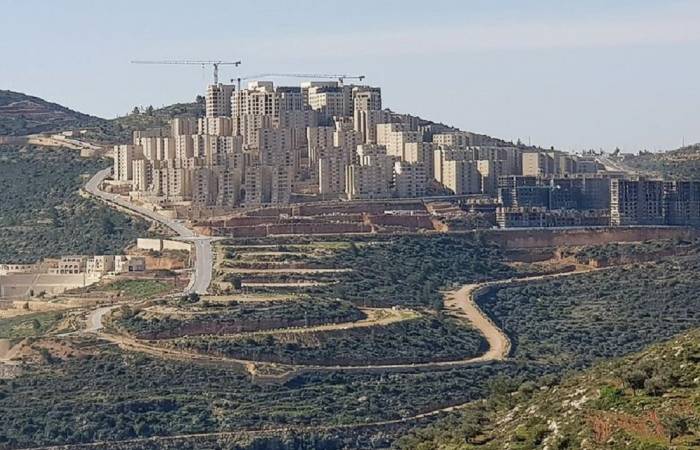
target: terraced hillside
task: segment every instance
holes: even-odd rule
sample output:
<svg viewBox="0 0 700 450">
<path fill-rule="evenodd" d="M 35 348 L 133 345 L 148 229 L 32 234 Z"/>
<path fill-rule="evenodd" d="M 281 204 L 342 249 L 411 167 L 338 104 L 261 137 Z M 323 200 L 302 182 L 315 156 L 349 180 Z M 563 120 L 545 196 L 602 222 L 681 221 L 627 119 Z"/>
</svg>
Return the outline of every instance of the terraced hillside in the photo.
<svg viewBox="0 0 700 450">
<path fill-rule="evenodd" d="M 267 367 L 266 363 L 321 365 L 412 364 L 475 358 L 486 351 L 486 341 L 468 323 L 443 313 L 443 295 L 437 288 L 514 272 L 507 266 L 498 262 L 496 247 L 480 246 L 470 237 L 442 237 L 436 236 L 355 241 L 309 241 L 267 246 L 225 244 L 218 251 L 217 279 L 212 290 L 219 295 L 206 296 L 191 304 L 185 299 L 164 301 L 138 308 L 126 308 L 114 314 L 111 323 L 117 333 L 123 333 L 160 347 L 251 362 L 257 366 Z M 428 266 L 435 264 L 444 266 L 436 269 Z M 403 277 L 406 272 L 420 275 Z M 443 256 L 453 261 L 444 264 Z"/>
<path fill-rule="evenodd" d="M 131 135 L 134 130 L 167 126 L 170 119 L 178 117 L 196 117 L 204 115 L 204 101 L 200 98 L 190 103 L 178 103 L 160 108 L 149 107 L 112 119 L 105 119 L 78 112 L 64 106 L 22 93 L 6 90 L 0 90 L 0 136 L 21 136 L 40 133 L 53 133 L 70 130 L 87 130 L 82 139 L 108 144 L 122 143 L 131 139 Z"/>
<path fill-rule="evenodd" d="M 83 114 L 60 105 L 46 101 L 40 98 L 7 90 L 0 90 L 0 135 L 24 135 L 45 132 L 51 132 L 105 125 L 106 121 L 100 118 Z"/>
<path fill-rule="evenodd" d="M 513 435 L 495 415 L 532 396 L 540 386 L 553 386 L 564 372 L 590 367 L 599 359 L 628 355 L 645 344 L 668 339 L 673 333 L 697 327 L 695 312 L 700 310 L 697 281 L 692 276 L 700 259 L 697 249 L 651 262 L 612 269 L 583 268 L 589 271 L 529 276 L 512 268 L 498 248 L 486 246 L 472 235 L 454 236 L 367 236 L 354 240 L 291 238 L 280 241 L 225 242 L 217 255 L 217 292 L 210 295 L 130 297 L 107 307 L 82 309 L 88 325 L 99 312 L 108 329 L 31 338 L 12 345 L 14 354 L 33 355 L 21 374 L 0 384 L 0 442 L 9 449 L 64 443 L 91 443 L 88 449 L 195 448 L 290 449 L 307 448 L 354 449 L 387 448 L 412 427 L 426 425 L 457 411 L 485 410 L 483 415 L 464 417 L 464 426 L 473 436 L 460 428 L 445 441 L 440 441 L 445 426 L 415 433 L 403 448 L 435 448 L 435 442 L 446 442 L 444 448 L 469 448 Z M 294 261 L 295 269 L 347 269 L 323 274 L 323 285 L 308 286 L 289 281 L 271 285 L 247 285 L 249 273 L 235 271 L 238 261 L 248 264 L 273 264 L 278 271 Z M 505 448 L 541 448 L 550 425 L 516 409 L 520 423 L 512 429 L 516 436 Z M 214 320 L 215 311 L 230 324 L 258 324 L 258 329 L 179 333 L 180 326 L 207 316 L 206 324 Z M 505 331 L 501 357 L 471 357 L 493 351 L 493 340 L 485 348 L 481 328 L 473 328 L 472 316 L 462 314 L 470 304 L 483 324 Z M 268 323 L 257 318 L 301 317 L 304 311 L 317 323 Z M 349 286 L 360 269 L 370 273 L 363 288 Z M 160 336 L 146 334 L 163 321 L 171 334 Z M 419 267 L 432 266 L 432 271 L 403 284 Z M 423 283 L 434 285 L 434 296 L 415 288 Z M 363 315 L 340 320 L 332 315 L 345 311 Z M 641 376 L 643 386 L 647 379 L 664 377 L 653 371 Z M 582 448 L 572 440 L 555 448 Z M 446 421 L 449 427 L 461 426 L 461 418 Z M 629 302 L 613 294 L 629 291 Z M 624 378 L 639 386 L 639 376 Z M 285 273 L 276 271 L 265 276 L 280 277 Z M 533 295 L 514 293 L 531 288 Z M 613 396 L 627 399 L 628 390 Z M 563 400 L 553 394 L 548 403 Z M 634 291 L 631 279 L 642 285 Z M 129 329 L 135 316 L 139 325 Z M 473 306 L 474 295 L 482 309 Z"/>
</svg>

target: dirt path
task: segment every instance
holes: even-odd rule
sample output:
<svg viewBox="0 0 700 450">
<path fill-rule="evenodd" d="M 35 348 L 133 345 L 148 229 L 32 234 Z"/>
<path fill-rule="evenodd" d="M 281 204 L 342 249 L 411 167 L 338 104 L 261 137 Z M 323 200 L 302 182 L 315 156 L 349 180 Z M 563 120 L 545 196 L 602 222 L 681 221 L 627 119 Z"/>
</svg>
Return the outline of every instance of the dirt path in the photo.
<svg viewBox="0 0 700 450">
<path fill-rule="evenodd" d="M 488 348 L 487 352 L 477 358 L 473 359 L 474 362 L 480 361 L 503 360 L 509 355 L 511 347 L 510 340 L 504 332 L 498 328 L 476 304 L 474 298 L 475 291 L 483 285 L 471 284 L 462 287 L 461 289 L 447 293 L 445 303 L 446 309 L 455 317 L 467 321 L 484 336 L 488 344 Z"/>
<path fill-rule="evenodd" d="M 294 268 L 290 267 L 284 268 L 277 268 L 259 269 L 222 267 L 218 270 L 224 273 L 258 274 L 311 274 L 334 273 L 352 272 L 352 269 L 344 268 L 335 269 L 327 268 Z"/>
<path fill-rule="evenodd" d="M 508 336 L 494 324 L 475 303 L 474 296 L 481 289 L 494 286 L 505 286 L 580 274 L 588 271 L 570 272 L 465 285 L 459 289 L 445 293 L 446 297 L 446 305 L 450 314 L 459 319 L 464 320 L 484 335 L 489 345 L 487 352 L 477 357 L 464 359 L 434 362 L 391 364 L 339 365 L 302 364 L 291 365 L 214 356 L 161 347 L 127 337 L 101 334 L 105 338 L 120 345 L 125 348 L 145 352 L 153 355 L 183 360 L 210 363 L 247 370 L 252 375 L 259 380 L 278 382 L 283 382 L 301 373 L 327 372 L 332 371 L 355 372 L 389 372 L 445 370 L 507 359 L 511 346 Z M 297 332 L 326 331 L 333 329 L 346 329 L 360 326 L 364 327 L 381 326 L 396 320 L 396 318 L 372 322 L 367 321 L 359 325 L 344 324 L 334 325 L 323 325 L 316 327 L 279 330 L 270 330 L 275 333 L 289 332 L 293 329 Z M 262 334 L 270 332 L 255 332 Z"/>
<path fill-rule="evenodd" d="M 238 338 L 271 335 L 308 333 L 347 330 L 379 326 L 384 326 L 403 321 L 414 319 L 420 317 L 420 314 L 412 310 L 403 309 L 381 308 L 359 308 L 366 316 L 366 318 L 351 322 L 334 323 L 317 325 L 305 327 L 283 328 L 226 334 L 218 334 L 215 336 L 234 338 Z M 179 338 L 165 339 L 159 340 L 164 342 L 171 341 Z"/>
<path fill-rule="evenodd" d="M 102 320 L 105 315 L 114 309 L 118 308 L 121 305 L 112 305 L 98 308 L 89 314 L 86 319 L 86 328 L 83 330 L 86 332 L 95 333 L 102 329 L 103 325 Z"/>
<path fill-rule="evenodd" d="M 242 282 L 242 287 L 269 287 L 294 288 L 313 287 L 324 286 L 334 284 L 334 282 L 327 282 L 305 281 L 299 281 L 297 282 Z"/>
<path fill-rule="evenodd" d="M 432 410 L 398 419 L 380 421 L 355 423 L 338 425 L 296 426 L 218 432 L 174 435 L 170 436 L 158 436 L 117 441 L 101 441 L 82 444 L 63 445 L 42 447 L 32 447 L 31 450 L 63 450 L 97 448 L 108 446 L 151 443 L 159 448 L 165 444 L 169 446 L 177 446 L 179 441 L 187 441 L 200 439 L 217 438 L 237 439 L 280 435 L 286 433 L 304 433 L 344 431 L 378 428 L 388 426 L 413 423 L 422 419 L 433 417 L 465 408 L 474 402 L 468 402 Z"/>
</svg>

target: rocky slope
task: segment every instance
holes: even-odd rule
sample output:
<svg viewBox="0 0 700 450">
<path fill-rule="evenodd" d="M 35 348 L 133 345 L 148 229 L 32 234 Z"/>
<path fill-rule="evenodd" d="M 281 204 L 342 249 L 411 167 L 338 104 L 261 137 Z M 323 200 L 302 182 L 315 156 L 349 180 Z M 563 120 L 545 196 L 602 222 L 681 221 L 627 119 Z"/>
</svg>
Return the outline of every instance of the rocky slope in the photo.
<svg viewBox="0 0 700 450">
<path fill-rule="evenodd" d="M 487 401 L 472 405 L 428 428 L 418 429 L 400 440 L 396 447 L 403 449 L 514 449 L 635 449 L 640 450 L 700 448 L 700 330 L 696 330 L 670 341 L 629 357 L 604 363 L 579 375 L 565 378 L 559 385 L 549 385 L 545 379 L 539 385 L 527 383 L 516 388 L 501 382 L 493 382 L 494 395 Z"/>
</svg>

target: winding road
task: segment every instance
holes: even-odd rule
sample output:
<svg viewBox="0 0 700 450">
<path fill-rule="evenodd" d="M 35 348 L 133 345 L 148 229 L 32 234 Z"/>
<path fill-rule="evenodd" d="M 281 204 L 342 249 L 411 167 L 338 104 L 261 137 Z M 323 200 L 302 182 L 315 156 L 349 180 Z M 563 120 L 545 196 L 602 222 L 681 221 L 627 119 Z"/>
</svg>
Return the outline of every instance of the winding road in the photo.
<svg viewBox="0 0 700 450">
<path fill-rule="evenodd" d="M 454 360 L 417 363 L 390 364 L 340 365 L 295 365 L 279 364 L 199 354 L 163 347 L 128 337 L 99 333 L 104 337 L 125 347 L 167 357 L 176 357 L 199 361 L 216 362 L 230 366 L 238 366 L 259 377 L 266 378 L 284 378 L 302 372 L 337 371 L 351 372 L 373 371 L 435 370 L 452 368 L 507 359 L 511 348 L 510 340 L 476 304 L 475 297 L 481 289 L 496 286 L 503 286 L 514 283 L 523 283 L 581 273 L 580 271 L 570 272 L 464 285 L 459 289 L 445 293 L 445 305 L 449 314 L 466 322 L 484 336 L 488 344 L 488 350 L 478 357 Z M 190 283 L 184 293 L 194 293 L 205 294 L 212 279 L 213 263 L 212 243 L 216 238 L 198 236 L 181 221 L 165 217 L 152 210 L 132 203 L 121 196 L 101 191 L 98 186 L 112 173 L 110 167 L 94 175 L 85 186 L 86 191 L 108 202 L 135 212 L 168 227 L 177 233 L 181 239 L 191 241 L 195 250 L 195 262 Z M 117 306 L 102 306 L 89 314 L 85 331 L 98 333 L 102 328 L 102 318 Z M 277 373 L 273 375 L 264 374 L 270 367 Z"/>
<path fill-rule="evenodd" d="M 480 332 L 485 338 L 488 344 L 488 350 L 480 356 L 453 360 L 415 363 L 346 365 L 292 364 L 283 364 L 234 358 L 198 353 L 159 345 L 127 336 L 100 333 L 100 336 L 115 343 L 128 350 L 143 352 L 154 356 L 223 366 L 246 371 L 256 379 L 265 381 L 282 382 L 303 373 L 334 372 L 385 372 L 430 371 L 446 370 L 508 359 L 511 348 L 510 339 L 477 305 L 475 298 L 483 289 L 498 286 L 505 286 L 543 280 L 608 269 L 602 268 L 583 271 L 577 271 L 504 280 L 465 285 L 459 289 L 445 293 L 445 304 L 449 314 L 465 322 Z M 102 309 L 98 314 L 101 322 L 101 316 L 110 311 Z"/>
<path fill-rule="evenodd" d="M 84 189 L 88 193 L 114 205 L 127 209 L 147 218 L 162 224 L 177 233 L 180 240 L 193 242 L 195 261 L 190 282 L 185 290 L 185 294 L 193 293 L 205 294 L 212 280 L 213 257 L 212 244 L 217 238 L 200 236 L 186 226 L 183 221 L 166 217 L 153 210 L 133 203 L 118 194 L 104 192 L 99 188 L 103 181 L 111 175 L 113 168 L 106 168 L 93 176 L 86 184 Z"/>
</svg>

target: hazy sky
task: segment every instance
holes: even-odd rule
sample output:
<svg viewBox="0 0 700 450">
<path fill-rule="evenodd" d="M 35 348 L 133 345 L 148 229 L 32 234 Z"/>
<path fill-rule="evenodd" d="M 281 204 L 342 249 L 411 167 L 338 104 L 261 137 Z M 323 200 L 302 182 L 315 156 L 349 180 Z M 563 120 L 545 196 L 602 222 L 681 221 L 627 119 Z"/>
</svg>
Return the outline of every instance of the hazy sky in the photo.
<svg viewBox="0 0 700 450">
<path fill-rule="evenodd" d="M 494 136 L 571 150 L 620 147 L 627 151 L 675 148 L 683 141 L 700 143 L 700 0 L 477 0 L 433 1 L 393 0 L 314 1 L 268 0 L 264 2 L 172 0 L 111 1 L 79 0 L 0 0 L 0 87 L 36 95 L 87 113 L 109 118 L 129 112 L 135 105 L 162 105 L 193 99 L 211 80 L 211 71 L 197 66 L 146 66 L 129 64 L 131 59 L 202 59 L 243 60 L 240 69 L 223 68 L 221 78 L 268 72 L 304 72 L 364 74 L 368 83 L 382 87 L 384 106 Z"/>
</svg>

